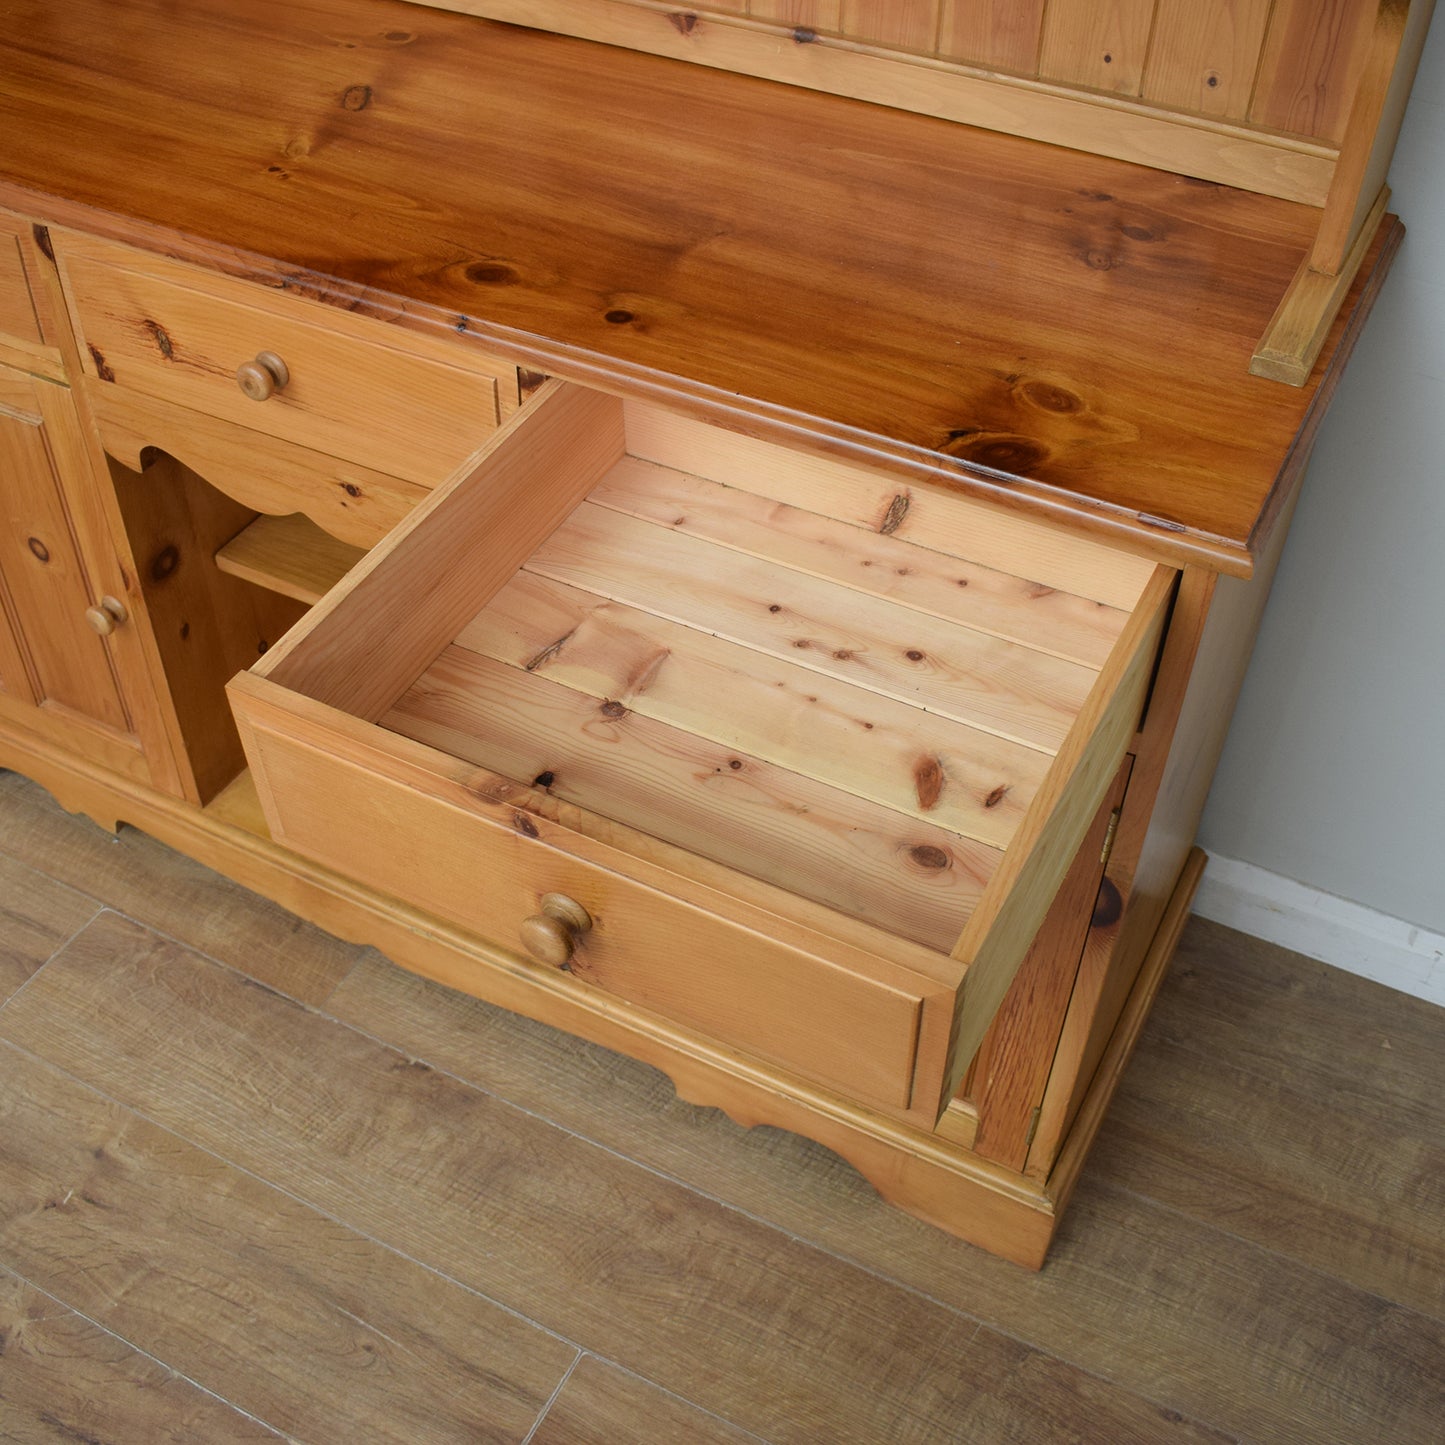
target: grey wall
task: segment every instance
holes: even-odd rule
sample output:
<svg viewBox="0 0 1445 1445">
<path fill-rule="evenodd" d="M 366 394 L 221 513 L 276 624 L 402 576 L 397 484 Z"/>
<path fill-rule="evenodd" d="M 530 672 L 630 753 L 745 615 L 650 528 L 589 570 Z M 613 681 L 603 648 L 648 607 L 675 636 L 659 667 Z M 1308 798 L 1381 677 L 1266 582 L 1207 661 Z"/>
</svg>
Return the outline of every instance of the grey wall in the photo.
<svg viewBox="0 0 1445 1445">
<path fill-rule="evenodd" d="M 1445 15 L 1442 11 L 1432 26 L 1391 173 L 1392 204 L 1408 228 L 1403 247 L 1323 427 L 1201 832 L 1202 846 L 1435 931 L 1445 933 Z"/>
</svg>

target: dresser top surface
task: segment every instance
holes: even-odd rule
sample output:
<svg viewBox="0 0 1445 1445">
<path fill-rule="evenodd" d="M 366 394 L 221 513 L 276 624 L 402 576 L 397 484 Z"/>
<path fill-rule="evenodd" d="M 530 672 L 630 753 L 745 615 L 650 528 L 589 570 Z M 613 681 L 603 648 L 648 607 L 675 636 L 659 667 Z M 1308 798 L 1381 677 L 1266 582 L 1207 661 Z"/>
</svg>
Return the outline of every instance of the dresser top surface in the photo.
<svg viewBox="0 0 1445 1445">
<path fill-rule="evenodd" d="M 0 201 L 55 223 L 81 226 L 416 327 L 494 343 L 540 369 L 653 397 L 730 425 L 938 479 L 1174 557 L 1242 573 L 1309 439 L 1396 243 L 1399 223 L 1384 225 L 1306 387 L 1250 376 L 1249 358 L 1308 247 L 1318 213 L 1308 207 L 1012 137 L 394 0 L 65 0 L 0 0 Z"/>
</svg>

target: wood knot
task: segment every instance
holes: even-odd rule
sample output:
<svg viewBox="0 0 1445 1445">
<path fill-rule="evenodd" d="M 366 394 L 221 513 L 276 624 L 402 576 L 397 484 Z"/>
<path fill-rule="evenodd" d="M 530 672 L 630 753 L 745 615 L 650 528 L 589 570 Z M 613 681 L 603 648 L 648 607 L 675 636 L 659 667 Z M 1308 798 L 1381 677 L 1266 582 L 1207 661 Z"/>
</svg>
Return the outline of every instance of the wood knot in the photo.
<svg viewBox="0 0 1445 1445">
<path fill-rule="evenodd" d="M 610 324 L 617 325 L 624 325 L 630 323 L 634 320 L 634 314 L 629 310 L 622 308 L 615 308 L 606 312 L 603 319 Z"/>
<path fill-rule="evenodd" d="M 99 379 L 106 382 L 115 383 L 116 375 L 106 361 L 103 355 L 94 344 L 88 344 L 88 350 L 96 369 Z"/>
<path fill-rule="evenodd" d="M 363 490 L 360 485 L 349 481 L 343 481 L 339 483 L 341 488 L 349 496 L 355 499 L 363 496 Z"/>
<path fill-rule="evenodd" d="M 1019 389 L 1019 396 L 1040 410 L 1058 414 L 1070 414 L 1082 411 L 1084 404 L 1079 396 L 1064 388 L 1038 379 L 1024 383 Z"/>
<path fill-rule="evenodd" d="M 688 36 L 692 34 L 698 25 L 698 16 L 691 12 L 673 12 L 668 14 L 668 20 L 681 35 Z"/>
<path fill-rule="evenodd" d="M 513 827 L 520 833 L 527 837 L 535 839 L 539 837 L 539 832 L 534 822 L 526 813 L 515 811 L 513 815 Z"/>
<path fill-rule="evenodd" d="M 926 811 L 936 807 L 942 793 L 945 781 L 945 775 L 941 760 L 936 757 L 926 757 L 920 759 L 914 766 L 914 777 L 916 793 L 919 809 Z"/>
<path fill-rule="evenodd" d="M 905 493 L 899 493 L 892 498 L 877 529 L 881 535 L 893 535 L 905 519 L 911 504 L 911 497 Z"/>
<path fill-rule="evenodd" d="M 464 275 L 467 280 L 475 284 L 504 286 L 517 285 L 520 280 L 518 273 L 510 266 L 504 263 L 492 261 L 470 263 L 464 270 Z"/>
<path fill-rule="evenodd" d="M 1017 435 L 980 433 L 970 438 L 961 440 L 945 449 L 961 459 L 1005 473 L 1022 473 L 1030 471 L 1048 456 L 1048 449 L 1032 439 Z"/>
<path fill-rule="evenodd" d="M 1089 925 L 1095 928 L 1107 928 L 1116 923 L 1122 914 L 1122 897 L 1118 888 L 1107 876 L 1101 883 Z"/>
<path fill-rule="evenodd" d="M 153 558 L 150 565 L 150 575 L 154 581 L 159 582 L 168 578 L 177 570 L 180 560 L 178 548 L 173 544 L 167 544 Z"/>
<path fill-rule="evenodd" d="M 948 853 L 938 846 L 929 844 L 918 844 L 909 848 L 909 857 L 920 867 L 931 870 L 947 869 L 951 861 Z"/>
<path fill-rule="evenodd" d="M 349 87 L 343 92 L 340 98 L 340 103 L 342 108 L 349 111 L 358 112 L 368 108 L 374 96 L 371 87 L 365 84 L 357 84 Z"/>
<path fill-rule="evenodd" d="M 555 773 L 551 770 L 544 770 L 534 777 L 532 787 L 543 789 L 550 789 L 555 781 Z"/>
<path fill-rule="evenodd" d="M 984 799 L 984 808 L 991 809 L 997 807 L 1004 799 L 1010 790 L 1010 785 L 1000 784 L 989 792 Z"/>
<path fill-rule="evenodd" d="M 27 539 L 27 546 L 30 552 L 43 564 L 49 563 L 51 555 L 47 546 L 38 537 L 32 536 Z"/>
<path fill-rule="evenodd" d="M 145 319 L 143 324 L 163 357 L 167 360 L 174 360 L 174 346 L 166 330 L 158 323 L 150 319 Z"/>
<path fill-rule="evenodd" d="M 598 709 L 602 716 L 611 719 L 620 719 L 628 716 L 628 708 L 620 702 L 615 700 L 605 700 Z"/>
</svg>

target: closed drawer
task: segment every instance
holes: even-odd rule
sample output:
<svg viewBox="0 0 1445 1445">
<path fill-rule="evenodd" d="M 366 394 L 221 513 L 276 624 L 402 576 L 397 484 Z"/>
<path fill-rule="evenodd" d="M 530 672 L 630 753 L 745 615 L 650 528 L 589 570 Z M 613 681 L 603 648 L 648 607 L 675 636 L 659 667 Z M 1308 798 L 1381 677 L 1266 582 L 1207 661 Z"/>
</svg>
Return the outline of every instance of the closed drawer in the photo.
<svg viewBox="0 0 1445 1445">
<path fill-rule="evenodd" d="M 426 502 L 230 692 L 272 831 L 296 850 L 519 952 L 547 893 L 567 894 L 593 919 L 589 930 L 563 934 L 575 982 L 904 1116 L 931 1122 L 956 1087 L 1092 819 L 1138 722 L 1174 577 L 1169 571 L 963 500 L 786 451 L 565 384 L 553 384 L 469 469 Z"/>
<path fill-rule="evenodd" d="M 81 329 L 87 374 L 102 388 L 113 387 L 188 409 L 399 478 L 430 484 L 460 464 L 481 435 L 518 408 L 516 368 L 466 344 L 441 342 L 397 327 L 93 238 L 64 234 L 55 240 Z M 250 366 L 249 395 L 237 373 Z"/>
</svg>

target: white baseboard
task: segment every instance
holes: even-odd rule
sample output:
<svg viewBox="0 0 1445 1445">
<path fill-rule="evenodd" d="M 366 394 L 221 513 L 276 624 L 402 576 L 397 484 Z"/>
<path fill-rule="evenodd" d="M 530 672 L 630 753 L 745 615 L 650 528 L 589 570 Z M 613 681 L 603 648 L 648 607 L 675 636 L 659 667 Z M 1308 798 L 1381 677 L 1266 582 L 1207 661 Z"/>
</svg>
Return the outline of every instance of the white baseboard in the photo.
<svg viewBox="0 0 1445 1445">
<path fill-rule="evenodd" d="M 1239 860 L 1212 854 L 1192 909 L 1201 916 L 1437 1004 L 1445 1005 L 1445 935 L 1418 927 Z"/>
</svg>

